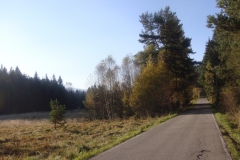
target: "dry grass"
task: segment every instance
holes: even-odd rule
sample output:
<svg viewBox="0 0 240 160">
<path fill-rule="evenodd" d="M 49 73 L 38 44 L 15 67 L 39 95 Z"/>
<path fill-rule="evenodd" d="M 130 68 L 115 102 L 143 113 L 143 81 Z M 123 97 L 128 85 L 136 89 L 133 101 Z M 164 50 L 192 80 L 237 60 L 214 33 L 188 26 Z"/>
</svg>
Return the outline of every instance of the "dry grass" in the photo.
<svg viewBox="0 0 240 160">
<path fill-rule="evenodd" d="M 0 159 L 26 159 L 30 160 L 34 159 L 38 160 L 43 159 L 87 159 L 92 156 L 126 140 L 148 129 L 152 126 L 160 123 L 176 115 L 167 116 L 164 118 L 156 118 L 154 119 L 150 118 L 143 120 L 127 119 L 129 120 L 101 121 L 88 121 L 81 118 L 67 118 L 67 125 L 63 128 L 55 130 L 54 129 L 52 124 L 50 124 L 49 119 L 44 118 L 44 113 L 40 119 L 23 119 L 21 115 L 19 115 L 20 119 L 16 117 L 12 119 L 11 120 L 9 115 L 8 118 L 0 117 L 0 141 Z"/>
</svg>

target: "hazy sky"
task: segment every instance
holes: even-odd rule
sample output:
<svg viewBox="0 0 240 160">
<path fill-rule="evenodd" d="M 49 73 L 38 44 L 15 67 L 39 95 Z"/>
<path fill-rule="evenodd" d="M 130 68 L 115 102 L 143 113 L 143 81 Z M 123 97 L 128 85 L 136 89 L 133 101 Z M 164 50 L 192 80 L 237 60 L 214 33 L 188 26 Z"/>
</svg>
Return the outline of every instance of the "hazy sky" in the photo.
<svg viewBox="0 0 240 160">
<path fill-rule="evenodd" d="M 192 47 L 196 54 L 192 56 L 196 60 L 201 61 L 205 50 L 205 45 L 208 39 L 212 37 L 212 30 L 206 27 L 207 15 L 214 14 L 219 12 L 215 0 L 0 0 L 0 63 L 8 69 L 18 66 L 22 73 L 33 77 L 35 72 L 42 78 L 47 74 L 50 79 L 54 73 L 57 79 L 60 75 L 64 82 L 71 82 L 75 88 L 86 89 L 88 88 L 87 78 L 90 74 L 94 73 L 95 67 L 100 61 L 109 55 L 113 56 L 119 65 L 124 57 L 128 54 L 135 54 L 139 51 L 143 50 L 143 45 L 138 42 L 139 34 L 143 28 L 139 20 L 139 15 L 146 12 L 155 12 L 165 8 L 167 5 L 170 6 L 171 11 L 175 12 L 183 25 L 185 36 L 192 38 Z"/>
</svg>

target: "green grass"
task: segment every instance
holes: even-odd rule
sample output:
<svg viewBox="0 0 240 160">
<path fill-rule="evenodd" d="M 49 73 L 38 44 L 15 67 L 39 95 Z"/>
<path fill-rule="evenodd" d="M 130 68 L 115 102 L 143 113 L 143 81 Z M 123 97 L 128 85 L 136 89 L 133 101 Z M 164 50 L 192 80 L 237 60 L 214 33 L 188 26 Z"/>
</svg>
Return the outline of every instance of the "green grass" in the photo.
<svg viewBox="0 0 240 160">
<path fill-rule="evenodd" d="M 220 127 L 222 134 L 227 145 L 227 147 L 233 159 L 234 160 L 240 160 L 240 132 L 238 129 L 238 125 L 237 123 L 230 120 L 229 115 L 217 112 L 213 108 L 213 112 Z"/>
<path fill-rule="evenodd" d="M 190 104 L 195 105 L 198 100 L 199 99 L 193 99 L 190 103 Z"/>
</svg>

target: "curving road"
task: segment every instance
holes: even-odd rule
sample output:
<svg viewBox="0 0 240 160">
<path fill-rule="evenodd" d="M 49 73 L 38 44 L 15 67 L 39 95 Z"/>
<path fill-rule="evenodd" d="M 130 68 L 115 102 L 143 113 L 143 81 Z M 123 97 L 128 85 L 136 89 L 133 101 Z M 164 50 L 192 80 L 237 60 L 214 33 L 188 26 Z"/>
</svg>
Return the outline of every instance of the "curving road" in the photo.
<svg viewBox="0 0 240 160">
<path fill-rule="evenodd" d="M 220 133 L 209 105 L 207 99 L 199 99 L 197 103 L 193 109 L 163 123 L 155 127 L 150 130 L 143 133 L 115 147 L 92 158 L 92 160 L 226 160 L 231 159 L 230 156 L 225 147 L 225 145 Z"/>
</svg>

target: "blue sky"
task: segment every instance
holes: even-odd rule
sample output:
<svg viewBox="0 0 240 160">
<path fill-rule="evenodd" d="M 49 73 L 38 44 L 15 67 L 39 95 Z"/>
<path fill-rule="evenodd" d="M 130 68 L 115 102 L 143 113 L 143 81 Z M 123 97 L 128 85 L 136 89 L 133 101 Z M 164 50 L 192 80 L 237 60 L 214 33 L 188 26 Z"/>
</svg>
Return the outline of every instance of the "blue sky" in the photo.
<svg viewBox="0 0 240 160">
<path fill-rule="evenodd" d="M 166 6 L 170 6 L 171 11 L 175 12 L 183 25 L 185 36 L 192 38 L 192 47 L 196 54 L 192 56 L 195 60 L 201 61 L 205 50 L 205 45 L 208 39 L 212 37 L 212 30 L 206 27 L 207 15 L 214 14 L 219 12 L 215 0 L 68 0 L 0 0 L 0 64 L 4 66 L 8 69 L 18 66 L 22 73 L 33 77 L 36 71 L 40 78 L 45 77 L 46 73 L 50 79 L 54 73 L 57 78 L 61 76 L 64 82 L 71 82 L 75 88 L 83 89 L 87 89 L 88 85 L 87 78 L 89 75 L 94 73 L 95 67 L 100 61 L 109 55 L 113 56 L 119 65 L 124 57 L 128 54 L 135 54 L 139 51 L 143 50 L 143 45 L 138 42 L 139 34 L 143 28 L 139 21 L 139 17 L 142 13 L 149 12 L 155 12 L 165 8 Z"/>
</svg>

